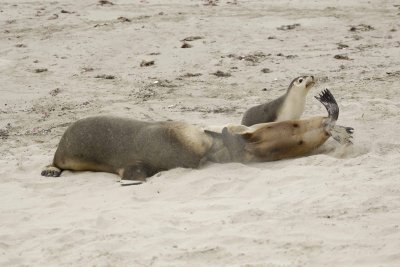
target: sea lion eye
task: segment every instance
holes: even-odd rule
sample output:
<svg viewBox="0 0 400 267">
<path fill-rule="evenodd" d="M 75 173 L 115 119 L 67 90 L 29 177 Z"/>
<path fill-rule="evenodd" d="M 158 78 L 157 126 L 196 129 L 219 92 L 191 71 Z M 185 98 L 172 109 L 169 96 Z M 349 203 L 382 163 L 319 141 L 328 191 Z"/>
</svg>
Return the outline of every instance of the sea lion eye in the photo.
<svg viewBox="0 0 400 267">
<path fill-rule="evenodd" d="M 304 82 L 303 81 L 303 78 L 301 78 L 297 81 L 300 83 Z"/>
</svg>

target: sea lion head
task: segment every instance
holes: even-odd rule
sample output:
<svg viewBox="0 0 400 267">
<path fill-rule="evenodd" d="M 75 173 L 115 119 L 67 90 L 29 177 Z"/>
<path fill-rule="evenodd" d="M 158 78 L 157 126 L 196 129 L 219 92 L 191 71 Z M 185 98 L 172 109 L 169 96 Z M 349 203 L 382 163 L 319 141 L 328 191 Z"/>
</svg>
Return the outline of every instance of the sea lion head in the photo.
<svg viewBox="0 0 400 267">
<path fill-rule="evenodd" d="M 310 75 L 312 76 L 300 76 L 294 79 L 293 79 L 288 88 L 288 92 L 292 90 L 301 91 L 305 93 L 307 93 L 315 84 L 315 80 L 314 76 Z"/>
</svg>

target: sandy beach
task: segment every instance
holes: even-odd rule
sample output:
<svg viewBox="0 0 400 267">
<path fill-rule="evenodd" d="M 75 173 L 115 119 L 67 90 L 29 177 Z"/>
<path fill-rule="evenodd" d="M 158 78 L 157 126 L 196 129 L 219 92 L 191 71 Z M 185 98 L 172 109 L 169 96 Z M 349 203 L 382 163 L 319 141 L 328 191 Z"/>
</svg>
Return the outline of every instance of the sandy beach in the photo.
<svg viewBox="0 0 400 267">
<path fill-rule="evenodd" d="M 239 266 L 243 267 L 274 266 L 400 266 L 400 6 L 398 1 L 358 0 L 316 1 L 294 0 L 273 1 L 251 0 L 155 0 L 65 1 L 1 0 L 0 9 L 0 266 Z M 314 75 L 318 81 L 308 95 L 303 117 L 326 115 L 325 109 L 313 96 L 329 87 L 340 107 L 339 124 L 355 128 L 354 146 L 342 147 L 331 139 L 309 156 L 272 162 L 247 164 L 209 164 L 199 169 L 175 169 L 158 173 L 142 185 L 121 187 L 115 174 L 65 171 L 60 178 L 41 177 L 41 169 L 50 163 L 62 134 L 69 125 L 78 119 L 100 114 L 121 116 L 150 121 L 175 120 L 201 125 L 220 125 L 240 122 L 244 111 L 249 107 L 272 100 L 284 93 L 292 79 L 301 75 Z"/>
</svg>

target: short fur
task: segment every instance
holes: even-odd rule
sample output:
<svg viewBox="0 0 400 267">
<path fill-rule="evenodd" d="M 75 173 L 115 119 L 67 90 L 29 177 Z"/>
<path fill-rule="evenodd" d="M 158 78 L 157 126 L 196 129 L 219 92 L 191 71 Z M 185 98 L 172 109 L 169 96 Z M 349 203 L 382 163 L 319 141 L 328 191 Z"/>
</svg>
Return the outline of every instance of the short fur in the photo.
<svg viewBox="0 0 400 267">
<path fill-rule="evenodd" d="M 66 131 L 62 137 L 54 157 L 52 166 L 60 169 L 100 171 L 116 173 L 125 179 L 141 180 L 160 171 L 177 167 L 196 168 L 206 152 L 212 147 L 213 140 L 200 129 L 189 124 L 178 122 L 146 122 L 116 117 L 98 116 L 80 120 L 71 125 Z"/>
<path fill-rule="evenodd" d="M 241 124 L 246 126 L 250 126 L 255 124 L 279 121 L 294 119 L 299 119 L 303 112 L 304 111 L 305 99 L 308 92 L 315 83 L 313 76 L 301 76 L 292 80 L 285 94 L 274 100 L 263 104 L 252 107 L 244 113 Z M 298 82 L 302 79 L 301 83 Z"/>
<path fill-rule="evenodd" d="M 335 100 L 327 89 L 318 98 L 328 110 L 329 117 L 317 117 L 309 119 L 259 124 L 249 127 L 238 125 L 233 125 L 223 128 L 220 132 L 208 131 L 183 122 L 146 122 L 115 117 L 100 116 L 83 119 L 76 122 L 68 128 L 61 139 L 53 160 L 53 164 L 43 169 L 42 176 L 59 176 L 64 169 L 80 171 L 104 171 L 118 174 L 122 179 L 142 181 L 160 171 L 178 167 L 197 168 L 205 161 L 220 162 L 255 162 L 276 160 L 305 155 L 324 143 L 331 135 L 342 144 L 349 144 L 354 129 L 335 125 L 339 110 Z"/>
</svg>

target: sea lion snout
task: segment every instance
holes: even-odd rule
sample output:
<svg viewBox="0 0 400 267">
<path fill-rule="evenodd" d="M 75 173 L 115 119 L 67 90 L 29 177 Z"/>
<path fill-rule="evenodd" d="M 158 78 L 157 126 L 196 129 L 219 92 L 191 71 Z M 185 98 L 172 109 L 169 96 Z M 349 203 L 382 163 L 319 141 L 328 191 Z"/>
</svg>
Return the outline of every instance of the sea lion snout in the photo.
<svg viewBox="0 0 400 267">
<path fill-rule="evenodd" d="M 308 89 L 308 90 L 312 88 L 315 84 L 315 79 L 313 75 L 309 76 L 305 76 L 306 89 Z"/>
</svg>

